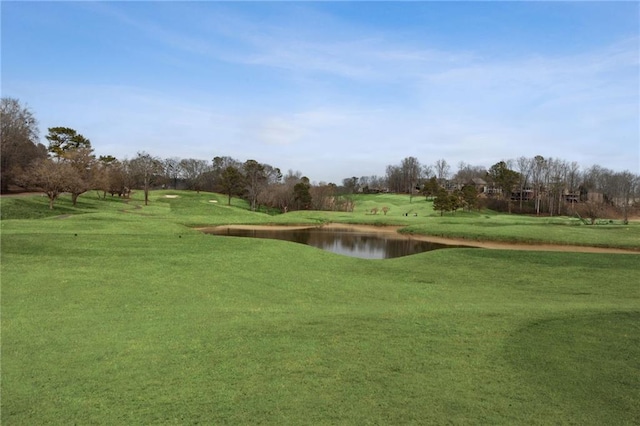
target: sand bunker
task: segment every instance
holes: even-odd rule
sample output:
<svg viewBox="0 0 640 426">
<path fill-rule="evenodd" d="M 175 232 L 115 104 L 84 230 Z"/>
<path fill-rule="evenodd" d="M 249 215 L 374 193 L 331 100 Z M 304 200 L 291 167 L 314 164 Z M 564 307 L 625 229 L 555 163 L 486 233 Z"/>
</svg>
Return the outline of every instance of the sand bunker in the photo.
<svg viewBox="0 0 640 426">
<path fill-rule="evenodd" d="M 165 195 L 164 198 L 168 198 L 173 199 L 180 197 L 177 195 Z"/>
</svg>

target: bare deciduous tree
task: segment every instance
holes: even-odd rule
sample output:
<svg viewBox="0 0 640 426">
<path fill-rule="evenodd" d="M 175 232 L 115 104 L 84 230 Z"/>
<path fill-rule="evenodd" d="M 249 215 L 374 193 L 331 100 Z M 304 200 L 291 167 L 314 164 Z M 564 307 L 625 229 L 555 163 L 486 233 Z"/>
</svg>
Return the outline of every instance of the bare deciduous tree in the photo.
<svg viewBox="0 0 640 426">
<path fill-rule="evenodd" d="M 458 170 L 453 178 L 454 182 L 460 187 L 470 183 L 474 179 L 479 178 L 484 179 L 487 173 L 487 169 L 483 166 L 475 166 L 462 162 L 460 162 L 458 166 Z"/>
<path fill-rule="evenodd" d="M 546 179 L 545 175 L 546 167 L 546 161 L 543 156 L 538 155 L 534 157 L 531 170 L 532 176 L 532 182 L 534 187 L 535 205 L 536 214 L 539 215 L 541 206 L 541 199 L 544 187 L 544 184 Z"/>
<path fill-rule="evenodd" d="M 308 189 L 311 196 L 311 210 L 321 210 L 336 211 L 338 206 L 336 202 L 337 192 L 337 188 L 335 184 L 331 184 L 321 183 L 321 184 L 310 186 L 312 187 Z"/>
<path fill-rule="evenodd" d="M 40 190 L 46 194 L 49 200 L 49 208 L 53 210 L 56 199 L 64 192 L 68 191 L 69 185 L 77 176 L 71 165 L 66 162 L 58 162 L 47 158 L 34 161 L 31 166 L 26 169 L 18 179 L 19 183 L 26 188 Z"/>
<path fill-rule="evenodd" d="M 178 166 L 186 182 L 188 189 L 194 190 L 199 193 L 203 188 L 204 184 L 204 174 L 212 169 L 211 168 L 207 161 L 190 158 L 188 159 L 184 159 L 180 161 Z"/>
<path fill-rule="evenodd" d="M 92 189 L 95 183 L 94 177 L 96 161 L 91 148 L 82 147 L 70 150 L 62 154 L 64 161 L 71 165 L 74 172 L 74 177 L 69 183 L 68 190 L 72 196 L 72 202 L 75 207 L 77 200 L 80 195 Z"/>
<path fill-rule="evenodd" d="M 388 165 L 386 169 L 386 176 L 388 187 L 391 192 L 400 193 L 403 189 L 402 172 L 400 167 L 396 165 Z"/>
<path fill-rule="evenodd" d="M 418 159 L 414 157 L 407 157 L 401 161 L 401 167 L 404 184 L 406 186 L 406 190 L 410 196 L 410 202 L 412 202 L 413 195 L 415 191 L 422 176 L 423 169 Z"/>
<path fill-rule="evenodd" d="M 636 187 L 639 183 L 638 176 L 635 175 L 628 171 L 625 171 L 614 174 L 616 193 L 616 200 L 618 205 L 621 206 L 623 213 L 623 220 L 625 224 L 628 224 L 629 218 L 629 211 L 632 199 L 637 190 Z"/>
<path fill-rule="evenodd" d="M 177 189 L 177 183 L 180 178 L 183 171 L 181 166 L 181 162 L 180 158 L 176 157 L 171 157 L 163 160 L 163 174 L 168 184 L 168 187 L 173 187 L 173 189 Z"/>
<path fill-rule="evenodd" d="M 47 158 L 46 147 L 38 142 L 39 136 L 38 123 L 33 113 L 28 107 L 22 105 L 18 99 L 2 97 L 0 101 L 0 170 L 1 192 L 7 192 L 9 188 L 29 165 L 32 161 Z"/>
<path fill-rule="evenodd" d="M 517 170 L 520 176 L 519 183 L 519 205 L 520 211 L 522 211 L 524 199 L 525 199 L 525 190 L 530 184 L 530 180 L 533 170 L 534 160 L 523 156 L 516 159 L 516 164 Z"/>
<path fill-rule="evenodd" d="M 145 205 L 148 205 L 149 191 L 152 183 L 156 176 L 162 172 L 162 165 L 161 160 L 143 151 L 144 152 L 139 152 L 135 158 L 129 161 L 129 166 L 132 174 L 138 183 L 142 184 L 144 192 L 144 199 Z"/>
<path fill-rule="evenodd" d="M 445 159 L 440 159 L 435 162 L 434 167 L 435 174 L 437 179 L 440 186 L 444 187 L 445 184 L 450 175 L 450 166 Z"/>
</svg>

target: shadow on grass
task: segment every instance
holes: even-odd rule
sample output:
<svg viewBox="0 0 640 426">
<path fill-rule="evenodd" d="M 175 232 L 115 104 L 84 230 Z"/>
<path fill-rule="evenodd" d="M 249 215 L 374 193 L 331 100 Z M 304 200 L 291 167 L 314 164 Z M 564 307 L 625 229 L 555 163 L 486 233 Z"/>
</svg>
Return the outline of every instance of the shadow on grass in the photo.
<svg viewBox="0 0 640 426">
<path fill-rule="evenodd" d="M 544 408 L 578 424 L 638 424 L 640 418 L 640 312 L 614 312 L 610 313 L 598 313 L 533 321 L 520 329 L 507 341 L 506 356 L 526 383 L 530 384 L 538 395 L 543 395 L 547 400 Z"/>
<path fill-rule="evenodd" d="M 13 219 L 38 219 L 61 216 L 94 212 L 104 209 L 104 206 L 110 204 L 123 204 L 123 200 L 118 198 L 95 199 L 85 198 L 78 199 L 76 206 L 73 206 L 70 197 L 64 196 L 57 199 L 52 210 L 49 207 L 49 199 L 45 196 L 32 196 L 34 197 L 16 198 L 7 198 L 2 200 L 2 208 L 0 212 L 2 220 Z"/>
</svg>

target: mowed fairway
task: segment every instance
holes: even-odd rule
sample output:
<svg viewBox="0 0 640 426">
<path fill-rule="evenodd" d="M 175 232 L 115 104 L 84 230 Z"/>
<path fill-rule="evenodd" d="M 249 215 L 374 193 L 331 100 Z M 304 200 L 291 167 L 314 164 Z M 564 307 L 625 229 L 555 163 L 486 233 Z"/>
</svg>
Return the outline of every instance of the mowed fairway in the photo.
<svg viewBox="0 0 640 426">
<path fill-rule="evenodd" d="M 84 195 L 77 210 L 61 199 L 57 217 L 50 215 L 42 198 L 2 199 L 2 424 L 458 424 L 640 424 L 640 255 L 450 249 L 387 260 L 367 260 L 346 257 L 288 242 L 209 236 L 184 226 L 236 223 L 310 223 L 328 221 L 402 224 L 432 229 L 444 229 L 443 220 L 473 229 L 473 221 L 508 221 L 504 216 L 472 214 L 440 219 L 425 201 L 407 203 L 396 198 L 379 199 L 392 206 L 388 216 L 364 214 L 378 202 L 364 196 L 354 213 L 305 212 L 274 216 L 248 212 L 239 199 L 229 208 L 223 195 L 176 192 L 178 198 L 163 198 L 171 192 L 155 192 L 148 208 L 139 201 L 98 201 L 93 194 Z M 606 230 L 516 217 L 519 226 L 553 231 L 575 230 L 581 234 Z M 638 223 L 628 226 L 621 247 L 633 247 Z M 605 245 L 613 246 L 623 227 L 612 227 Z M 411 205 L 419 214 L 416 218 L 402 215 Z"/>
</svg>

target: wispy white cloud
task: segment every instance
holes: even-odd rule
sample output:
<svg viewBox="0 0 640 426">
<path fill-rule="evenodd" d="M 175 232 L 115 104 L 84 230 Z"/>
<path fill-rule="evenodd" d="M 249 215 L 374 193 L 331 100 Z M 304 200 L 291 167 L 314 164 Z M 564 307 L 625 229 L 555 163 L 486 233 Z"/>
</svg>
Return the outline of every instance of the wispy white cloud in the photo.
<svg viewBox="0 0 640 426">
<path fill-rule="evenodd" d="M 286 169 L 299 169 L 313 179 L 338 181 L 347 174 L 384 174 L 385 166 L 412 154 L 427 164 L 443 157 L 453 164 L 462 161 L 488 166 L 503 158 L 540 154 L 562 157 L 587 164 L 600 162 L 609 167 L 640 169 L 638 154 L 640 102 L 638 37 L 626 37 L 611 45 L 583 49 L 572 54 L 517 52 L 503 52 L 499 57 L 457 46 L 442 45 L 378 30 L 355 28 L 324 15 L 314 16 L 315 29 L 304 29 L 305 21 L 286 25 L 241 14 L 228 5 L 215 3 L 202 14 L 198 3 L 189 3 L 177 21 L 190 21 L 189 29 L 131 12 L 120 3 L 102 3 L 83 6 L 96 9 L 166 48 L 163 54 L 205 68 L 222 61 L 233 71 L 258 79 L 269 72 L 277 75 L 279 87 L 263 95 L 237 84 L 232 91 L 223 91 L 223 83 L 215 94 L 189 85 L 189 75 L 182 81 L 153 89 L 128 84 L 98 85 L 89 80 L 52 88 L 49 83 L 24 82 L 22 89 L 45 125 L 68 125 L 81 128 L 102 153 L 128 157 L 143 149 L 163 157 L 176 156 L 209 159 L 216 155 L 230 155 L 243 160 L 249 157 Z M 168 4 L 167 14 L 179 5 Z"/>
</svg>

